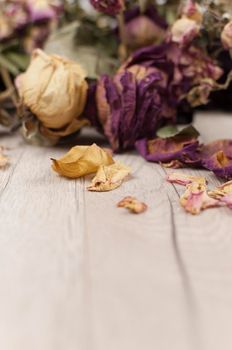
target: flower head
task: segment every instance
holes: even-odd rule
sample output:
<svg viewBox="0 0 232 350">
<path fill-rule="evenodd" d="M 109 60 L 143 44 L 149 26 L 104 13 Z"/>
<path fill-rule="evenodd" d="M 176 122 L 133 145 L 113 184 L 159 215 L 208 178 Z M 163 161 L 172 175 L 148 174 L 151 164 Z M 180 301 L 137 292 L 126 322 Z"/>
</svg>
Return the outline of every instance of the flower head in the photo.
<svg viewBox="0 0 232 350">
<path fill-rule="evenodd" d="M 203 12 L 202 7 L 193 0 L 187 0 L 184 6 L 183 6 L 181 14 L 182 14 L 182 17 L 186 17 L 190 19 L 195 21 L 196 23 L 201 24 L 203 19 Z"/>
<path fill-rule="evenodd" d="M 154 135 L 161 122 L 161 118 L 166 118 L 161 114 L 162 102 L 167 82 L 164 74 L 157 69 L 144 67 L 137 65 L 119 72 L 112 78 L 104 75 L 98 82 L 96 95 L 97 99 L 97 106 L 99 119 L 105 134 L 108 138 L 114 150 L 121 150 L 134 146 L 137 139 L 150 135 Z M 168 119 L 174 115 L 167 115 Z"/>
<path fill-rule="evenodd" d="M 124 9 L 124 0 L 90 0 L 91 3 L 94 8 L 98 11 L 112 16 L 116 15 Z"/>
<path fill-rule="evenodd" d="M 171 29 L 171 37 L 173 42 L 180 43 L 181 45 L 185 45 L 188 44 L 199 34 L 200 30 L 200 26 L 194 20 L 187 18 L 183 17 L 183 18 L 178 19 L 173 25 Z"/>
<path fill-rule="evenodd" d="M 160 43 L 164 39 L 167 27 L 166 22 L 158 14 L 154 6 L 150 4 L 142 14 L 139 7 L 135 7 L 130 10 L 126 11 L 124 16 L 125 20 L 125 37 L 124 39 L 128 49 L 134 50 L 138 48 L 147 46 L 156 43 Z"/>
<path fill-rule="evenodd" d="M 54 133 L 63 137 L 65 133 L 70 134 L 80 128 L 86 121 L 79 118 L 83 110 L 85 105 L 88 85 L 85 79 L 86 75 L 84 70 L 76 63 L 54 55 L 50 56 L 38 49 L 34 51 L 30 65 L 27 71 L 19 77 L 18 88 L 22 103 L 25 106 L 33 113 L 40 123 L 43 130 L 50 134 Z"/>
<path fill-rule="evenodd" d="M 232 21 L 231 21 L 227 23 L 223 30 L 221 34 L 221 40 L 223 45 L 225 49 L 232 49 Z"/>
</svg>

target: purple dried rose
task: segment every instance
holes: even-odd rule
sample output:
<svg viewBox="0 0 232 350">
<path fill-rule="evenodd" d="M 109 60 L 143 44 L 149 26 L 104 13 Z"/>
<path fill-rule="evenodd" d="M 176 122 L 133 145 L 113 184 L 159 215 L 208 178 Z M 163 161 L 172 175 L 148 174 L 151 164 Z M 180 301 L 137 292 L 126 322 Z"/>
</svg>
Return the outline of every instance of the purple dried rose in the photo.
<svg viewBox="0 0 232 350">
<path fill-rule="evenodd" d="M 120 13 L 124 8 L 124 0 L 90 0 L 90 1 L 92 5 L 97 11 L 110 15 L 114 16 Z"/>
<path fill-rule="evenodd" d="M 210 93 L 214 88 L 215 82 L 223 75 L 223 70 L 219 67 L 217 63 L 204 53 L 203 50 L 192 45 L 185 47 L 180 46 L 179 44 L 169 41 L 160 45 L 154 45 L 137 50 L 128 60 L 123 66 L 126 69 L 133 65 L 139 64 L 148 67 L 155 67 L 164 72 L 168 78 L 169 84 L 166 97 L 170 106 L 177 107 L 184 99 L 188 99 L 189 93 L 191 96 L 190 102 L 195 106 L 208 101 L 208 97 Z M 204 94 L 204 98 L 199 98 L 198 94 L 195 100 L 192 90 L 197 88 Z M 200 89 L 202 85 L 205 86 L 206 82 L 208 83 L 206 92 Z"/>
<path fill-rule="evenodd" d="M 145 137 L 153 137 L 157 129 L 161 124 L 165 118 L 172 118 L 174 114 L 169 111 L 161 112 L 164 104 L 163 101 L 167 85 L 167 80 L 164 74 L 156 68 L 148 68 L 140 66 L 134 66 L 129 69 L 123 70 L 118 73 L 112 78 L 108 76 L 103 76 L 99 81 L 97 85 L 96 98 L 97 103 L 98 117 L 104 131 L 114 150 L 120 150 L 133 147 L 137 139 Z"/>
</svg>

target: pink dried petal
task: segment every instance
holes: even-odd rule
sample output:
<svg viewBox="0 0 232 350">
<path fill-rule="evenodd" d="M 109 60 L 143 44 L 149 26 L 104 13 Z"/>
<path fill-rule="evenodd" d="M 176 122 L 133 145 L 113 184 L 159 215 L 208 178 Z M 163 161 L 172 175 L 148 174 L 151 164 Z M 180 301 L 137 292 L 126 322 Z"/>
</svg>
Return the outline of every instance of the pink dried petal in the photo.
<svg viewBox="0 0 232 350">
<path fill-rule="evenodd" d="M 197 176 L 193 176 L 181 173 L 172 173 L 167 176 L 167 181 L 170 181 L 168 182 L 179 184 L 184 186 L 190 184 L 194 182 L 199 184 L 206 185 L 206 179 L 203 177 Z"/>
<path fill-rule="evenodd" d="M 180 200 L 180 204 L 183 206 L 186 211 L 194 215 L 195 215 L 199 214 L 202 210 L 213 207 L 220 206 L 220 202 L 219 201 L 208 196 L 206 189 L 206 186 L 202 184 L 193 182 L 187 186 L 185 193 L 181 196 Z"/>
</svg>

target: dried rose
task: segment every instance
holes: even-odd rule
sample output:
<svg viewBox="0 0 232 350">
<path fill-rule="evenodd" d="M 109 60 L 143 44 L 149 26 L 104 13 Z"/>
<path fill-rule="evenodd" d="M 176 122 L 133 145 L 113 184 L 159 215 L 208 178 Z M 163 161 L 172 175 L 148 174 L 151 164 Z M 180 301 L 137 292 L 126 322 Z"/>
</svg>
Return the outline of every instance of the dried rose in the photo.
<svg viewBox="0 0 232 350">
<path fill-rule="evenodd" d="M 76 146 L 70 149 L 70 151 L 58 160 L 52 159 L 53 162 L 52 167 L 54 171 L 63 176 L 70 178 L 76 178 L 80 177 L 96 172 L 100 166 L 115 164 L 110 154 L 99 147 L 95 144 L 94 144 L 90 146 Z"/>
<path fill-rule="evenodd" d="M 98 11 L 112 16 L 116 15 L 124 9 L 124 0 L 90 0 L 91 3 L 94 8 Z"/>
<path fill-rule="evenodd" d="M 139 7 L 135 7 L 125 12 L 124 16 L 125 20 L 125 26 L 124 41 L 130 50 L 134 50 L 138 48 L 147 46 L 156 43 L 160 43 L 164 39 L 167 27 L 166 22 L 159 15 L 154 5 L 149 5 L 142 14 Z"/>
<path fill-rule="evenodd" d="M 204 177 L 198 176 L 193 176 L 182 173 L 172 173 L 167 176 L 167 181 L 181 185 L 185 186 L 194 182 L 194 183 L 198 183 L 201 184 L 206 185 L 206 180 Z"/>
<path fill-rule="evenodd" d="M 43 130 L 47 135 L 64 136 L 73 133 L 88 122 L 80 117 L 83 111 L 86 102 L 87 90 L 88 86 L 85 79 L 86 73 L 79 64 L 60 57 L 55 55 L 49 56 L 42 51 L 38 49 L 33 52 L 31 63 L 26 73 L 20 76 L 18 83 L 18 88 L 21 99 L 21 104 L 29 108 L 39 121 Z"/>
<path fill-rule="evenodd" d="M 206 186 L 204 184 L 200 183 L 193 182 L 193 183 L 187 185 L 185 193 L 181 196 L 180 200 L 180 204 L 183 206 L 186 211 L 194 215 L 198 214 L 204 209 L 215 207 L 220 205 L 220 202 L 217 200 L 209 197 L 206 190 Z"/>
<path fill-rule="evenodd" d="M 221 34 L 221 40 L 224 48 L 227 49 L 232 49 L 232 20 L 225 25 L 225 26 Z"/>
<path fill-rule="evenodd" d="M 119 187 L 122 183 L 124 179 L 128 176 L 131 171 L 131 169 L 123 164 L 118 162 L 113 163 L 115 164 L 107 165 L 103 166 L 105 165 L 100 166 L 95 177 L 93 178 L 91 184 L 86 188 L 90 191 L 95 191 L 99 192 L 110 191 L 115 189 Z"/>
<path fill-rule="evenodd" d="M 133 213 L 138 214 L 145 212 L 147 209 L 148 208 L 146 204 L 140 201 L 134 197 L 128 196 L 123 199 L 117 204 L 118 207 L 122 207 L 127 209 Z"/>
<path fill-rule="evenodd" d="M 112 78 L 108 76 L 103 76 L 98 82 L 96 96 L 99 120 L 101 124 L 105 134 L 110 142 L 113 150 L 120 150 L 132 147 L 139 138 L 150 135 L 154 135 L 161 122 L 162 118 L 172 118 L 174 114 L 166 115 L 164 110 L 162 116 L 160 112 L 161 106 L 161 102 L 165 97 L 165 86 L 167 82 L 164 75 L 159 70 L 152 68 L 151 69 L 140 66 L 133 66 L 126 70 L 122 70 Z M 165 107 L 165 101 L 162 106 Z"/>
<path fill-rule="evenodd" d="M 183 17 L 183 18 L 178 19 L 173 25 L 171 29 L 171 35 L 172 41 L 178 43 L 182 45 L 186 45 L 193 41 L 194 38 L 197 37 L 200 31 L 200 27 L 198 23 L 191 19 Z"/>
<path fill-rule="evenodd" d="M 162 114 L 169 107 L 172 111 L 182 104 L 184 100 L 192 90 L 205 84 L 206 80 L 211 81 L 211 89 L 207 89 L 207 97 L 209 96 L 210 92 L 214 90 L 215 82 L 222 76 L 223 71 L 214 60 L 213 60 L 200 48 L 193 45 L 181 46 L 180 44 L 169 41 L 161 45 L 155 45 L 137 50 L 128 60 L 123 66 L 122 68 L 127 69 L 135 65 L 141 65 L 147 68 L 156 68 L 164 75 L 169 83 L 167 88 L 165 90 L 165 103 L 162 101 Z M 203 103 L 208 102 L 204 100 Z"/>
<path fill-rule="evenodd" d="M 201 6 L 194 1 L 192 0 L 187 0 L 183 8 L 181 13 L 183 17 L 186 17 L 193 20 L 199 24 L 201 24 L 203 20 L 203 10 Z"/>
</svg>

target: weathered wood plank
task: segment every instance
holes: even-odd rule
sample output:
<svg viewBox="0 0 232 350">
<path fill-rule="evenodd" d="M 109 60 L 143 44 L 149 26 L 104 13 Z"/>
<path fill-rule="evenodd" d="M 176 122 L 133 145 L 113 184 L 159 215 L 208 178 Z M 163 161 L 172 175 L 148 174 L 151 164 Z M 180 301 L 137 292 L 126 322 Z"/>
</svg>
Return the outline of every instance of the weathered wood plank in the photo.
<svg viewBox="0 0 232 350">
<path fill-rule="evenodd" d="M 179 196 L 183 191 L 183 187 L 170 185 L 165 180 L 165 170 L 158 165 L 148 163 L 134 153 L 127 153 L 116 157 L 133 168 L 133 177 L 116 190 L 108 193 L 92 193 L 85 190 L 90 178 L 78 180 L 65 180 L 50 170 L 50 157 L 57 157 L 65 152 L 66 148 L 42 148 L 25 145 L 19 137 L 3 138 L 1 143 L 10 146 L 11 166 L 0 174 L 0 348 L 6 350 L 105 350 L 142 350 L 171 350 L 207 350 L 230 349 L 232 345 L 231 327 L 232 285 L 231 269 L 232 265 L 231 212 L 226 208 L 208 210 L 196 217 L 186 214 L 178 203 Z M 221 137 L 231 137 L 232 119 L 224 115 L 214 117 L 199 114 L 195 122 L 205 141 Z M 117 202 L 126 195 L 133 195 L 149 204 L 149 210 L 142 215 L 136 216 L 116 207 Z M 195 174 L 206 174 L 211 186 L 221 182 L 210 173 L 199 170 L 183 170 Z M 91 138 L 84 136 L 79 142 L 91 143 Z"/>
</svg>

